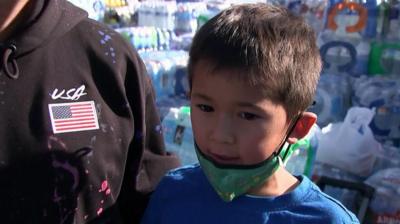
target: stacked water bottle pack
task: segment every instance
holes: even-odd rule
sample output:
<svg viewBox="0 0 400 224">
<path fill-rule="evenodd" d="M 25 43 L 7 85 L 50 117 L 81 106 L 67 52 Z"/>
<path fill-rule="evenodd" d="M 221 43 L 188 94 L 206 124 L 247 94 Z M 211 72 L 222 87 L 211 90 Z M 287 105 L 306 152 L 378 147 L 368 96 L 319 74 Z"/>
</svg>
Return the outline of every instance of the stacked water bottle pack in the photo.
<svg viewBox="0 0 400 224">
<path fill-rule="evenodd" d="M 324 27 L 326 9 L 327 5 L 327 0 L 270 0 L 269 3 L 276 5 L 284 6 L 290 10 L 294 13 L 303 17 L 304 17 L 307 22 L 312 26 L 316 33 L 318 33 L 322 31 Z"/>
<path fill-rule="evenodd" d="M 309 20 L 306 13 L 312 8 L 310 1 L 304 0 L 297 1 L 293 0 L 276 0 L 276 4 L 284 5 L 296 13 L 305 17 L 318 34 L 318 44 L 323 62 L 323 68 L 315 99 L 317 104 L 310 109 L 318 114 L 318 124 L 328 130 L 341 125 L 349 108 L 356 106 L 371 108 L 375 115 L 367 128 L 358 130 L 361 139 L 368 127 L 373 133 L 373 137 L 381 143 L 381 147 L 360 149 L 361 154 L 342 155 L 342 160 L 350 160 L 354 158 L 362 158 L 369 161 L 374 165 L 367 176 L 359 176 L 335 166 L 321 163 L 317 160 L 314 171 L 314 176 L 328 176 L 333 178 L 355 182 L 365 182 L 376 189 L 364 223 L 400 223 L 400 193 L 399 188 L 400 178 L 398 174 L 400 167 L 400 35 L 400 3 L 395 0 L 342 1 L 342 0 L 319 1 L 319 5 L 325 9 L 321 20 Z M 358 199 L 354 191 L 337 188 L 325 188 L 326 192 L 340 200 L 356 213 L 360 203 L 354 203 Z M 317 151 L 322 151 L 323 143 Z M 318 139 L 322 144 L 323 136 Z M 333 126 L 326 126 L 330 123 L 334 123 Z M 346 142 L 348 146 L 354 142 Z M 361 163 L 353 163 L 360 167 Z M 321 26 L 316 25 L 318 21 Z"/>
<path fill-rule="evenodd" d="M 190 117 L 190 108 L 187 106 L 183 106 L 181 107 L 176 107 L 170 108 L 167 114 L 162 121 L 162 125 L 164 133 L 164 138 L 167 150 L 172 152 L 178 155 L 181 161 L 182 165 L 187 165 L 192 164 L 198 162 L 194 146 L 193 134 Z"/>
<path fill-rule="evenodd" d="M 398 83 L 400 75 L 400 4 L 395 0 L 385 1 L 366 0 L 366 2 L 331 0 L 329 2 L 305 0 L 300 1 L 292 0 L 274 2 L 286 6 L 294 12 L 303 16 L 307 19 L 316 30 L 318 34 L 318 44 L 323 62 L 323 69 L 316 97 L 316 104 L 311 110 L 319 115 L 319 125 L 324 126 L 331 122 L 338 122 L 344 119 L 347 110 L 352 106 L 362 106 L 376 109 L 376 116 L 370 126 L 374 133 L 381 141 L 393 140 L 398 147 L 398 113 L 399 97 L 395 90 L 399 88 Z M 319 20 L 319 25 L 323 24 L 323 29 L 318 28 L 322 26 L 315 25 L 315 20 L 308 19 L 311 12 L 319 12 L 313 16 L 324 14 L 323 19 Z"/>
<path fill-rule="evenodd" d="M 138 26 L 153 26 L 158 28 L 165 29 L 173 30 L 175 26 L 175 15 L 177 8 L 176 2 L 172 1 L 165 2 L 163 1 L 147 1 L 149 2 L 143 1 L 138 8 Z"/>
<path fill-rule="evenodd" d="M 81 7 L 82 8 L 88 12 L 88 14 L 89 18 L 100 21 L 102 21 L 104 17 L 106 8 L 106 0 L 67 0 L 77 6 Z"/>
<path fill-rule="evenodd" d="M 171 45 L 175 39 L 174 32 L 171 30 L 161 28 L 151 27 L 153 26 L 144 27 L 138 26 L 140 27 L 127 27 L 115 29 L 115 30 L 123 35 L 127 41 L 131 43 L 139 51 L 140 51 L 169 50 L 171 49 Z"/>
<path fill-rule="evenodd" d="M 164 1 L 151 1 L 147 2 L 142 2 L 138 9 L 138 26 L 153 26 L 158 28 L 162 28 L 172 30 L 178 34 L 189 33 L 194 33 L 197 29 L 197 16 L 198 12 L 206 10 L 206 3 L 202 2 L 195 2 Z"/>
<path fill-rule="evenodd" d="M 145 64 L 148 72 L 152 79 L 158 101 L 166 98 L 185 95 L 188 90 L 187 77 L 186 70 L 186 66 L 188 58 L 188 52 L 180 50 L 171 50 L 167 51 L 145 51 L 139 52 L 141 57 Z"/>
<path fill-rule="evenodd" d="M 399 145 L 400 137 L 400 79 L 392 77 L 375 76 L 370 78 L 366 77 L 361 77 L 354 82 L 354 89 L 353 104 L 365 107 L 375 108 L 375 114 L 374 118 L 370 124 L 370 126 L 375 135 L 375 137 L 383 142 L 388 141 L 397 146 Z"/>
</svg>

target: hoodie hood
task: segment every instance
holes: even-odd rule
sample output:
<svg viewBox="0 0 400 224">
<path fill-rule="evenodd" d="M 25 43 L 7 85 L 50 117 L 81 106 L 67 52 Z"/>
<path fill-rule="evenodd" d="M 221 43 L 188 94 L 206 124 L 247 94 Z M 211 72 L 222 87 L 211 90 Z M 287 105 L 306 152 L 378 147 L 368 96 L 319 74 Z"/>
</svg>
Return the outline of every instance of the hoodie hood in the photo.
<svg viewBox="0 0 400 224">
<path fill-rule="evenodd" d="M 81 21 L 87 18 L 87 13 L 83 10 L 64 0 L 36 0 L 33 10 L 30 16 L 23 25 L 21 24 L 22 29 L 20 29 L 5 42 L 11 43 L 16 46 L 16 50 L 13 56 L 17 59 L 21 56 L 26 54 L 38 48 L 52 40 L 56 39 L 72 29 Z"/>
<path fill-rule="evenodd" d="M 64 0 L 35 0 L 30 16 L 26 19 L 24 23 L 20 24 L 18 30 L 7 40 L 0 44 L 0 55 L 1 59 L 0 64 L 0 75 L 2 69 L 11 79 L 17 79 L 19 76 L 19 70 L 17 60 L 18 58 L 31 52 L 52 40 L 56 39 L 75 27 L 79 22 L 87 18 L 87 13 L 81 9 Z"/>
</svg>

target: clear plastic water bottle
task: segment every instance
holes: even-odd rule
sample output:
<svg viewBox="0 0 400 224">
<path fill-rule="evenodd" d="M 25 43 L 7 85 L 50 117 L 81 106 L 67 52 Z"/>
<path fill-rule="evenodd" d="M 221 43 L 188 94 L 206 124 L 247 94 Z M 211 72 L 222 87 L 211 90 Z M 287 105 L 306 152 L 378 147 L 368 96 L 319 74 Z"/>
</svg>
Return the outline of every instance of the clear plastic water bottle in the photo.
<svg viewBox="0 0 400 224">
<path fill-rule="evenodd" d="M 375 173 L 382 170 L 395 167 L 400 167 L 400 150 L 391 143 L 390 144 L 389 141 L 382 145 L 382 146 L 377 153 L 376 161 L 373 168 L 373 172 L 371 173 Z"/>
<path fill-rule="evenodd" d="M 305 175 L 311 178 L 316 155 L 316 151 L 318 147 L 318 136 L 320 132 L 320 128 L 315 124 L 310 131 L 308 135 L 301 139 L 296 143 L 290 146 L 288 153 L 288 159 L 286 163 L 286 169 L 294 175 Z"/>
<path fill-rule="evenodd" d="M 325 15 L 327 8 L 327 1 L 321 0 L 304 0 L 305 4 L 308 9 L 304 15 L 303 16 L 306 20 L 311 26 L 313 28 L 317 35 L 323 30 L 325 21 Z"/>
<path fill-rule="evenodd" d="M 362 33 L 363 37 L 366 38 L 375 38 L 377 33 L 377 28 L 378 16 L 379 12 L 377 2 L 376 0 L 367 0 L 364 2 L 364 6 L 366 7 L 368 11 L 368 15 L 367 22 L 366 26 Z"/>
<path fill-rule="evenodd" d="M 145 60 L 144 58 L 144 62 L 146 66 L 147 71 L 152 80 L 154 88 L 157 98 L 163 98 L 165 97 L 163 91 L 160 80 L 160 76 L 161 77 L 163 73 L 163 69 L 161 64 L 157 61 L 149 59 Z"/>
<path fill-rule="evenodd" d="M 364 39 L 356 46 L 357 56 L 356 60 L 356 64 L 353 70 L 355 74 L 360 75 L 364 75 L 368 74 L 368 65 L 370 49 L 370 45 L 369 41 Z"/>
<path fill-rule="evenodd" d="M 386 36 L 386 39 L 396 41 L 400 40 L 400 3 L 396 2 L 398 1 L 389 1 L 389 9 L 388 18 L 389 22 L 388 28 L 388 32 Z"/>
<path fill-rule="evenodd" d="M 153 24 L 150 24 L 152 20 L 151 19 L 152 9 L 150 5 L 151 4 L 147 2 L 143 2 L 138 9 L 138 26 L 149 26 Z"/>
<path fill-rule="evenodd" d="M 163 118 L 162 124 L 167 151 L 169 151 L 177 154 L 181 161 L 182 165 L 187 165 L 199 162 L 198 161 L 195 151 L 192 128 L 190 118 L 190 107 L 181 107 L 179 108 L 171 108 L 168 114 Z"/>
<path fill-rule="evenodd" d="M 379 171 L 368 178 L 365 183 L 375 188 L 375 192 L 372 200 L 370 204 L 370 210 L 376 214 L 383 215 L 392 216 L 396 223 L 396 215 L 400 210 L 400 168 L 396 167 L 392 167 L 384 170 Z"/>
<path fill-rule="evenodd" d="M 169 97 L 169 96 L 173 96 L 175 92 L 175 85 L 176 81 L 175 77 L 176 69 L 176 65 L 172 59 L 168 57 L 164 57 L 160 62 L 162 64 L 163 72 L 161 76 L 159 81 L 162 89 L 163 95 Z"/>
<path fill-rule="evenodd" d="M 385 74 L 391 74 L 392 72 L 394 59 L 395 49 L 385 49 L 382 54 L 381 59 L 381 65 L 383 68 L 385 72 Z"/>
<path fill-rule="evenodd" d="M 350 88 L 348 79 L 344 76 L 327 74 L 322 74 L 317 88 L 316 95 L 315 102 L 316 100 L 316 105 L 309 109 L 318 115 L 318 125 L 324 126 L 332 122 L 338 122 L 343 120 L 347 111 L 350 106 L 351 100 Z"/>
<path fill-rule="evenodd" d="M 356 64 L 357 55 L 357 51 L 353 44 L 349 42 L 345 41 L 340 41 L 333 39 L 331 40 L 327 40 L 320 48 L 321 57 L 324 63 L 323 68 L 323 73 L 332 74 L 339 74 L 354 75 L 353 69 Z"/>
<path fill-rule="evenodd" d="M 345 171 L 327 164 L 322 163 L 317 161 L 315 162 L 314 175 L 316 177 L 324 176 L 340 180 L 344 180 L 354 182 L 362 182 L 363 179 L 357 176 Z M 358 196 L 356 192 L 341 188 L 329 186 L 326 186 L 324 190 L 325 193 L 333 197 L 338 200 L 354 213 L 358 212 L 356 208 L 357 196 Z"/>
<path fill-rule="evenodd" d="M 393 66 L 391 72 L 392 76 L 393 74 L 394 76 L 399 78 L 400 76 L 400 49 L 398 50 L 396 50 L 393 57 Z M 400 27 L 399 28 L 400 30 Z"/>
<path fill-rule="evenodd" d="M 370 59 L 368 65 L 368 74 L 373 75 L 387 75 L 392 73 L 394 59 L 395 53 L 396 51 L 400 50 L 400 43 L 396 42 L 378 41 L 372 41 L 371 46 Z"/>
<path fill-rule="evenodd" d="M 197 29 L 198 29 L 202 26 L 209 20 L 216 15 L 219 11 L 217 10 L 211 10 L 207 9 L 206 11 L 199 12 L 199 15 L 197 17 Z"/>
<path fill-rule="evenodd" d="M 95 20 L 100 21 L 102 21 L 104 17 L 106 8 L 105 5 L 105 0 L 68 0 L 68 1 L 81 8 L 88 12 L 88 17 Z"/>
<path fill-rule="evenodd" d="M 389 14 L 390 6 L 387 0 L 382 0 L 380 4 L 378 6 L 378 10 L 377 29 L 377 35 L 382 38 L 383 38 L 388 34 L 389 28 Z"/>
<path fill-rule="evenodd" d="M 176 11 L 176 2 L 173 1 L 169 2 L 163 2 L 159 1 L 161 2 L 154 2 L 154 11 L 155 15 L 154 26 L 158 28 L 167 29 L 171 29 L 171 31 L 174 27 L 174 15 Z"/>
<path fill-rule="evenodd" d="M 361 106 L 371 108 L 375 108 L 376 113 L 373 119 L 370 124 L 371 129 L 377 139 L 377 140 L 384 141 L 390 138 L 392 131 L 394 136 L 396 135 L 396 123 L 399 123 L 400 121 L 396 122 L 396 118 L 394 115 L 393 110 L 395 103 L 399 101 L 395 99 L 396 94 L 398 90 L 399 86 L 395 80 L 387 77 L 371 77 L 373 78 L 363 79 L 356 82 L 356 85 L 354 85 L 354 103 Z"/>
</svg>

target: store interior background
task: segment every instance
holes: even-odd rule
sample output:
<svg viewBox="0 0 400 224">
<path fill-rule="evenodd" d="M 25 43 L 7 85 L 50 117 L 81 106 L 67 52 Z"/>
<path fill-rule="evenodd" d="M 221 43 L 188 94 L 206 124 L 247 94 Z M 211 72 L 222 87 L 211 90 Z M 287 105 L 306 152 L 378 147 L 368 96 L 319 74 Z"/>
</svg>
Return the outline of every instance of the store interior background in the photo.
<svg viewBox="0 0 400 224">
<path fill-rule="evenodd" d="M 81 0 L 68 0 L 74 4 L 86 10 L 91 18 L 104 23 L 117 31 L 138 50 L 153 81 L 157 97 L 157 104 L 162 122 L 160 129 L 164 134 L 167 150 L 177 153 L 185 166 L 197 162 L 193 146 L 193 136 L 190 121 L 190 111 L 187 96 L 188 89 L 186 68 L 189 48 L 193 37 L 198 28 L 221 10 L 234 4 L 261 2 L 283 6 L 300 15 L 313 27 L 318 37 L 318 43 L 324 65 L 313 106 L 309 110 L 318 114 L 318 122 L 308 136 L 286 150 L 292 155 L 286 166 L 294 175 L 306 175 L 314 181 L 328 194 L 339 200 L 355 213 L 363 223 L 400 223 L 400 29 L 400 2 L 396 0 L 364 0 L 354 1 L 332 0 L 282 0 L 260 1 L 253 0 L 209 1 L 203 0 L 193 1 Z"/>
</svg>

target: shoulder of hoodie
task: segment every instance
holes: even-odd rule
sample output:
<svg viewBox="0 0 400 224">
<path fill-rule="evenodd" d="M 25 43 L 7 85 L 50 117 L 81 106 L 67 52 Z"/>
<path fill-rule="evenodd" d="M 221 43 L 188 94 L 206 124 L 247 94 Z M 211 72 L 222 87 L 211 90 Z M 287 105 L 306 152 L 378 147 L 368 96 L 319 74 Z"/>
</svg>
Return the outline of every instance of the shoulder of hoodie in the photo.
<svg viewBox="0 0 400 224">
<path fill-rule="evenodd" d="M 133 64 L 138 72 L 138 75 L 144 78 L 146 86 L 146 92 L 151 92 L 151 80 L 147 74 L 147 72 L 143 62 L 140 56 L 134 47 L 123 38 L 122 35 L 113 29 L 102 23 L 89 18 L 85 18 L 77 24 L 75 26 L 71 31 L 72 35 L 77 37 L 77 41 L 94 51 L 98 52 L 97 56 L 106 58 L 111 53 L 115 53 L 116 66 L 122 62 L 126 62 L 126 60 L 130 60 Z M 114 49 L 110 53 L 110 48 Z M 109 54 L 105 55 L 108 50 Z"/>
<path fill-rule="evenodd" d="M 132 57 L 139 57 L 139 56 L 135 48 L 123 38 L 121 34 L 109 27 L 105 24 L 94 20 L 89 18 L 86 18 L 79 22 L 71 31 L 79 33 L 79 38 L 85 41 L 85 40 L 93 44 L 92 46 L 102 47 L 106 47 L 111 46 L 114 48 L 116 54 L 121 53 L 127 54 Z"/>
</svg>

